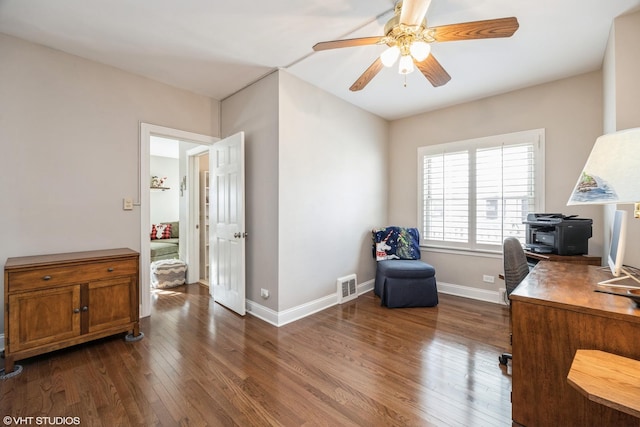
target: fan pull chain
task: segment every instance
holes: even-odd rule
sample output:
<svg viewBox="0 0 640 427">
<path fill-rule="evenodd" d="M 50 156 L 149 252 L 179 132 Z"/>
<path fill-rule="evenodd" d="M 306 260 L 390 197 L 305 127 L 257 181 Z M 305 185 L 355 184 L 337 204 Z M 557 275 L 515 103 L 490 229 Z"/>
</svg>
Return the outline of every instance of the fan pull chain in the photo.
<svg viewBox="0 0 640 427">
<path fill-rule="evenodd" d="M 402 75 L 404 76 L 404 83 L 403 85 L 406 89 L 407 85 L 407 74 Z"/>
</svg>

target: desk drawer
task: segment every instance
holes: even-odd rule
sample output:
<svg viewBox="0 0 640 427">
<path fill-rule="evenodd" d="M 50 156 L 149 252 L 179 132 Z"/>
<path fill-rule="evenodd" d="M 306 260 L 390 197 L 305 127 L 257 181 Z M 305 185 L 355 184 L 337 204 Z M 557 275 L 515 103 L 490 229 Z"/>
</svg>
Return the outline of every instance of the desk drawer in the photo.
<svg viewBox="0 0 640 427">
<path fill-rule="evenodd" d="M 83 282 L 83 283 L 126 275 L 137 274 L 137 259 L 124 259 L 73 265 L 36 268 L 25 271 L 10 272 L 8 276 L 9 280 L 8 287 L 8 292 L 17 292 L 45 288 L 49 288 L 64 285 Z"/>
</svg>

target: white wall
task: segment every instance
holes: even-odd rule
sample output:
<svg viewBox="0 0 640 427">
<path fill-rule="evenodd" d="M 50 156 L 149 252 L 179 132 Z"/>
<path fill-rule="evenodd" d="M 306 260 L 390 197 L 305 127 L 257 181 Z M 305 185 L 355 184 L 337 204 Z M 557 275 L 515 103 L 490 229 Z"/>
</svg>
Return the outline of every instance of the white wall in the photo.
<svg viewBox="0 0 640 427">
<path fill-rule="evenodd" d="M 219 106 L 217 101 L 55 50 L 0 34 L 0 204 L 0 228 L 4 231 L 0 243 L 0 267 L 8 257 L 122 247 L 140 250 L 140 210 L 122 211 L 123 197 L 138 198 L 138 147 L 139 121 L 210 135 L 218 135 Z"/>
<path fill-rule="evenodd" d="M 566 206 L 567 201 L 587 158 L 595 139 L 602 133 L 602 102 L 601 72 L 594 72 L 578 76 L 411 117 L 392 122 L 390 139 L 389 212 L 390 222 L 398 225 L 417 226 L 417 147 L 538 128 L 546 128 L 545 179 L 546 211 L 573 214 L 594 219 L 593 236 L 589 242 L 589 252 L 593 255 L 602 255 L 602 209 L 590 206 Z M 423 260 L 434 265 L 438 281 L 496 292 L 503 284 L 497 277 L 502 270 L 501 256 L 490 258 L 428 251 L 423 253 Z M 497 278 L 494 284 L 484 283 L 481 278 L 486 274 Z"/>
<path fill-rule="evenodd" d="M 151 224 L 155 224 L 165 222 L 179 221 L 180 194 L 179 189 L 179 159 L 166 157 L 154 156 L 150 156 L 150 171 L 151 176 L 157 176 L 160 178 L 167 177 L 164 184 L 167 190 L 149 189 L 150 193 L 150 218 Z"/>
</svg>

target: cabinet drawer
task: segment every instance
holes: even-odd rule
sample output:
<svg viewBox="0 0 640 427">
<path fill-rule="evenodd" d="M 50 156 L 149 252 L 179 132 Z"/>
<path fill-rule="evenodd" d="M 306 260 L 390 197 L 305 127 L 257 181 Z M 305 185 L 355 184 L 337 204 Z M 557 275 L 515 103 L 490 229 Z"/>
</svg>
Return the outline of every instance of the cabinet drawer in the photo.
<svg viewBox="0 0 640 427">
<path fill-rule="evenodd" d="M 127 275 L 137 274 L 137 259 L 126 259 L 122 260 L 112 260 L 104 262 L 97 262 L 84 264 L 38 268 L 25 271 L 9 272 L 8 292 L 17 292 L 43 288 L 48 288 L 75 283 L 86 282 L 105 279 Z"/>
</svg>

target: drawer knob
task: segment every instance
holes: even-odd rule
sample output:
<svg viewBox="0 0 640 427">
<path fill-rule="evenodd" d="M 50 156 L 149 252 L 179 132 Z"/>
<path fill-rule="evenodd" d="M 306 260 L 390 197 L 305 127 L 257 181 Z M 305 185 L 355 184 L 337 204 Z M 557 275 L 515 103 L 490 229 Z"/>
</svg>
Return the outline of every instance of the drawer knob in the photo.
<svg viewBox="0 0 640 427">
<path fill-rule="evenodd" d="M 84 312 L 88 311 L 88 306 L 83 306 L 82 309 L 83 313 Z"/>
<path fill-rule="evenodd" d="M 110 267 L 106 270 L 109 272 L 113 272 L 114 270 L 114 268 L 112 267 Z"/>
<path fill-rule="evenodd" d="M 51 276 L 50 275 L 46 275 L 42 277 L 42 281 L 43 280 L 47 281 L 51 279 Z"/>
<path fill-rule="evenodd" d="M 80 311 L 80 309 L 79 308 L 75 308 L 73 311 L 73 313 L 79 313 Z"/>
</svg>

